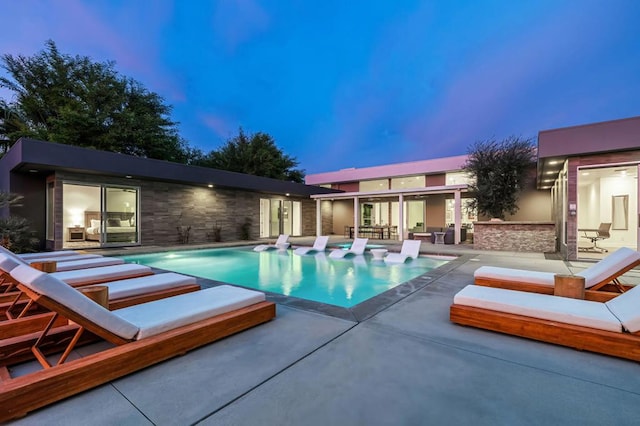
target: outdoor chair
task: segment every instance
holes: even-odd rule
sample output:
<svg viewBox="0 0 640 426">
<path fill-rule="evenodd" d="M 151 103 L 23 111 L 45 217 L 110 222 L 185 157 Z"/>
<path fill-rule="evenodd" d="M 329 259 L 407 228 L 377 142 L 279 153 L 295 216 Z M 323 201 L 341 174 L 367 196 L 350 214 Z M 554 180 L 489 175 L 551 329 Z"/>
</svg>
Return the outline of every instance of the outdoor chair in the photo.
<svg viewBox="0 0 640 426">
<path fill-rule="evenodd" d="M 455 323 L 528 338 L 541 341 L 633 360 L 640 361 L 640 287 L 635 288 L 605 303 L 592 301 L 488 287 L 469 285 L 456 294 L 450 310 L 450 320 Z"/>
<path fill-rule="evenodd" d="M 346 256 L 351 255 L 362 255 L 365 251 L 368 240 L 367 238 L 355 238 L 349 250 L 338 249 L 332 250 L 329 255 L 330 258 L 336 259 L 340 259 Z"/>
<path fill-rule="evenodd" d="M 629 290 L 630 286 L 622 284 L 619 279 L 622 275 L 640 264 L 640 252 L 624 247 L 617 250 L 598 262 L 576 274 L 576 276 L 585 278 L 585 296 L 586 300 L 603 301 L 608 300 L 622 292 Z M 555 273 L 486 266 L 482 266 L 475 271 L 474 276 L 475 284 L 485 286 L 548 294 L 553 294 Z"/>
<path fill-rule="evenodd" d="M 280 234 L 275 244 L 263 244 L 256 246 L 253 250 L 258 252 L 273 249 L 285 249 L 289 247 L 289 241 L 288 243 L 289 235 L 284 234 Z"/>
<path fill-rule="evenodd" d="M 79 325 L 68 346 L 53 366 L 35 343 L 31 350 L 45 369 L 11 379 L 9 366 L 0 367 L 2 380 L 0 387 L 0 422 L 24 416 L 31 411 L 163 361 L 224 337 L 268 321 L 275 317 L 275 303 L 265 301 L 265 293 L 225 285 L 114 311 L 109 311 L 52 276 L 22 264 L 10 272 L 24 292 L 37 303 Z M 117 346 L 68 362 L 68 357 L 85 330 Z M 49 329 L 45 326 L 38 341 L 45 340 Z"/>
<path fill-rule="evenodd" d="M 416 259 L 419 255 L 420 248 L 422 241 L 420 240 L 404 240 L 400 253 L 388 253 L 384 258 L 385 263 L 404 263 L 408 258 Z"/>
<path fill-rule="evenodd" d="M 326 248 L 329 238 L 328 236 L 317 236 L 312 247 L 298 247 L 294 250 L 294 254 L 299 255 L 305 255 L 313 253 L 324 252 Z"/>
</svg>

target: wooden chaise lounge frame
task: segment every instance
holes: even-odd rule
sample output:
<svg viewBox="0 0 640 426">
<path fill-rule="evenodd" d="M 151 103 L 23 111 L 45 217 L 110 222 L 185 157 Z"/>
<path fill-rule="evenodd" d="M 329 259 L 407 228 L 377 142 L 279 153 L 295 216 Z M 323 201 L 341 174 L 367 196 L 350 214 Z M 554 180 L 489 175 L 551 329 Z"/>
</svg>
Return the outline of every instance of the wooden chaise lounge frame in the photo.
<svg viewBox="0 0 640 426">
<path fill-rule="evenodd" d="M 498 332 L 545 342 L 632 360 L 640 362 L 640 333 L 614 332 L 552 321 L 469 306 L 454 304 L 450 308 L 450 320 L 454 323 Z"/>
<path fill-rule="evenodd" d="M 34 301 L 75 322 L 80 326 L 63 354 L 59 365 L 50 367 L 35 344 L 33 348 L 37 358 L 41 361 L 45 369 L 22 377 L 10 378 L 6 367 L 0 367 L 0 422 L 26 415 L 28 412 L 160 362 L 233 334 L 275 318 L 275 303 L 264 301 L 195 323 L 187 325 L 140 340 L 127 340 L 108 331 L 48 297 L 39 294 L 20 284 L 19 287 Z M 94 334 L 118 346 L 101 352 L 65 363 L 65 358 L 71 351 L 85 330 Z M 46 326 L 40 336 L 45 336 L 47 331 Z"/>
<path fill-rule="evenodd" d="M 631 286 L 621 283 L 619 279 L 623 274 L 640 265 L 640 259 L 611 274 L 604 279 L 587 289 L 585 289 L 585 300 L 601 302 L 605 302 L 632 288 Z M 481 277 L 476 277 L 474 281 L 476 285 L 481 285 L 491 287 L 544 294 L 554 294 L 554 290 L 553 286 L 545 286 L 523 282 L 503 281 L 505 280 Z"/>
</svg>

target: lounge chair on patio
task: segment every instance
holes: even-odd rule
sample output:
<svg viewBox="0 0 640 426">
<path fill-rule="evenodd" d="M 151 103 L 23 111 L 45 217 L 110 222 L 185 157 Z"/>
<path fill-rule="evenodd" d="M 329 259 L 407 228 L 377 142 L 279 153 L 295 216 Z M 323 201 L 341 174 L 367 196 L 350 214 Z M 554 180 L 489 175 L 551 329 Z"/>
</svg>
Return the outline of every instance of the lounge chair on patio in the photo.
<svg viewBox="0 0 640 426">
<path fill-rule="evenodd" d="M 75 255 L 82 254 L 76 251 L 70 250 L 59 250 L 61 251 L 40 252 L 32 253 L 18 254 L 17 256 L 25 260 L 29 260 L 30 261 L 35 260 L 40 258 L 49 257 L 49 258 L 53 257 L 58 258 Z"/>
<path fill-rule="evenodd" d="M 285 249 L 289 247 L 289 241 L 288 243 L 289 235 L 284 234 L 280 234 L 275 244 L 271 245 L 272 244 L 262 244 L 254 247 L 253 251 L 263 251 L 273 249 Z"/>
<path fill-rule="evenodd" d="M 455 323 L 514 335 L 584 350 L 640 361 L 640 287 L 635 288 L 605 303 L 496 288 L 469 285 L 455 295 L 453 304 L 450 308 L 450 320 Z"/>
<path fill-rule="evenodd" d="M 403 263 L 409 258 L 416 259 L 419 255 L 420 248 L 422 240 L 404 240 L 400 253 L 388 253 L 384 258 L 385 263 Z"/>
<path fill-rule="evenodd" d="M 631 288 L 620 283 L 619 277 L 640 264 L 640 252 L 624 247 L 617 250 L 598 262 L 575 275 L 585 278 L 585 296 L 586 300 L 606 301 Z M 479 285 L 525 291 L 547 294 L 554 294 L 554 273 L 485 266 L 476 269 L 474 274 L 475 284 Z"/>
<path fill-rule="evenodd" d="M 326 248 L 329 238 L 328 236 L 317 236 L 312 247 L 297 247 L 294 251 L 295 254 L 300 255 L 305 255 L 320 252 L 324 252 Z"/>
<path fill-rule="evenodd" d="M 19 261 L 31 264 L 36 262 L 41 263 L 51 263 L 55 262 L 55 271 L 66 271 L 104 266 L 116 265 L 123 264 L 125 260 L 112 257 L 105 257 L 93 254 L 83 255 L 78 254 L 65 256 L 29 259 L 25 259 L 0 246 L 0 254 L 3 254 L 8 257 L 11 257 Z"/>
<path fill-rule="evenodd" d="M 46 253 L 42 253 L 40 256 L 36 256 L 25 258 L 21 256 L 17 256 L 23 260 L 28 263 L 39 262 L 66 262 L 80 260 L 96 258 L 102 258 L 103 256 L 96 254 L 77 254 L 73 253 L 65 256 L 47 256 Z"/>
<path fill-rule="evenodd" d="M 11 275 L 20 283 L 20 287 L 37 303 L 78 324 L 80 327 L 56 365 L 52 367 L 36 345 L 31 349 L 45 369 L 11 379 L 7 367 L 1 367 L 0 375 L 3 379 L 0 388 L 0 422 L 26 415 L 28 412 L 168 359 L 227 336 L 268 321 L 275 317 L 275 304 L 266 301 L 263 293 L 225 285 L 114 311 L 107 310 L 50 275 L 41 272 L 27 266 L 22 265 L 11 271 Z M 66 362 L 68 356 L 85 329 L 117 346 L 82 358 Z"/>
<path fill-rule="evenodd" d="M 351 255 L 361 255 L 364 253 L 366 246 L 368 242 L 368 238 L 355 238 L 349 250 L 338 249 L 332 250 L 328 256 L 334 259 L 340 259 L 346 256 Z"/>
</svg>

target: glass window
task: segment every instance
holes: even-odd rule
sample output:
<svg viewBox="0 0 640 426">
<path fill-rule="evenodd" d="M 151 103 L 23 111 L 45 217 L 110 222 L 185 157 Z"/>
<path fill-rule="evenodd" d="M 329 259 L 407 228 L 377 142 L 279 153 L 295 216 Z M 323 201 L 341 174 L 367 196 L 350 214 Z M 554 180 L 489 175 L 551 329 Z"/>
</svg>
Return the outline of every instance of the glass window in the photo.
<svg viewBox="0 0 640 426">
<path fill-rule="evenodd" d="M 451 172 L 446 174 L 446 185 L 472 184 L 473 180 L 467 173 L 463 172 Z"/>
<path fill-rule="evenodd" d="M 379 180 L 360 181 L 359 186 L 359 192 L 365 192 L 385 190 L 389 189 L 388 179 L 383 179 Z"/>
<path fill-rule="evenodd" d="M 55 186 L 54 182 L 49 182 L 47 185 L 47 197 L 46 201 L 47 205 L 46 231 L 46 236 L 47 240 L 54 240 L 54 230 L 55 226 L 54 219 L 55 206 L 54 201 L 54 190 Z"/>
<path fill-rule="evenodd" d="M 398 189 L 419 188 L 423 188 L 426 184 L 426 180 L 424 175 L 418 176 L 409 176 L 398 178 L 391 178 L 391 189 Z"/>
</svg>

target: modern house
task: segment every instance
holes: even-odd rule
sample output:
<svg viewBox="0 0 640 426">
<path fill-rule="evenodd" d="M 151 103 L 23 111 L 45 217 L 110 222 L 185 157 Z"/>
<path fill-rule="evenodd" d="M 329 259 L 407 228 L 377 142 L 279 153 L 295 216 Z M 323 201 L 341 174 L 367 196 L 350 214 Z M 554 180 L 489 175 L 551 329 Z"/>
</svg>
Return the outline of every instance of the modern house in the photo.
<svg viewBox="0 0 640 426">
<path fill-rule="evenodd" d="M 622 247 L 639 248 L 638 169 L 640 165 L 640 116 L 624 119 L 543 131 L 539 132 L 537 174 L 532 187 L 526 189 L 519 201 L 519 211 L 507 221 L 555 222 L 556 248 L 567 259 L 602 257 L 603 253 Z M 344 191 L 338 194 L 317 194 L 310 196 L 317 201 L 324 222 L 317 224 L 319 233 L 352 234 L 363 229 L 374 232 L 389 227 L 397 232 L 397 239 L 408 238 L 411 234 L 453 227 L 455 231 L 455 243 L 464 241 L 464 229 L 473 230 L 473 222 L 479 218 L 467 208 L 469 195 L 467 188 L 468 178 L 462 171 L 467 156 L 452 157 L 363 168 L 353 168 L 306 176 L 306 183 Z M 393 235 L 380 232 L 380 236 Z"/>
<path fill-rule="evenodd" d="M 552 189 L 553 217 L 556 223 L 558 249 L 565 259 L 596 257 L 605 250 L 611 251 L 622 246 L 639 250 L 638 195 L 638 169 L 640 165 L 640 116 L 623 119 L 543 131 L 538 135 L 538 151 L 537 184 L 540 189 Z M 605 231 L 599 237 L 597 231 L 602 227 Z"/>
<path fill-rule="evenodd" d="M 338 191 L 286 181 L 95 150 L 22 138 L 0 160 L 0 190 L 25 196 L 21 207 L 11 206 L 11 213 L 27 218 L 33 225 L 37 235 L 47 249 L 137 245 L 166 245 L 188 240 L 193 243 L 203 243 L 214 239 L 213 227 L 219 227 L 222 240 L 238 239 L 243 226 L 252 238 L 276 236 L 281 233 L 292 235 L 312 235 L 315 231 L 315 205 L 310 196 Z"/>
</svg>

